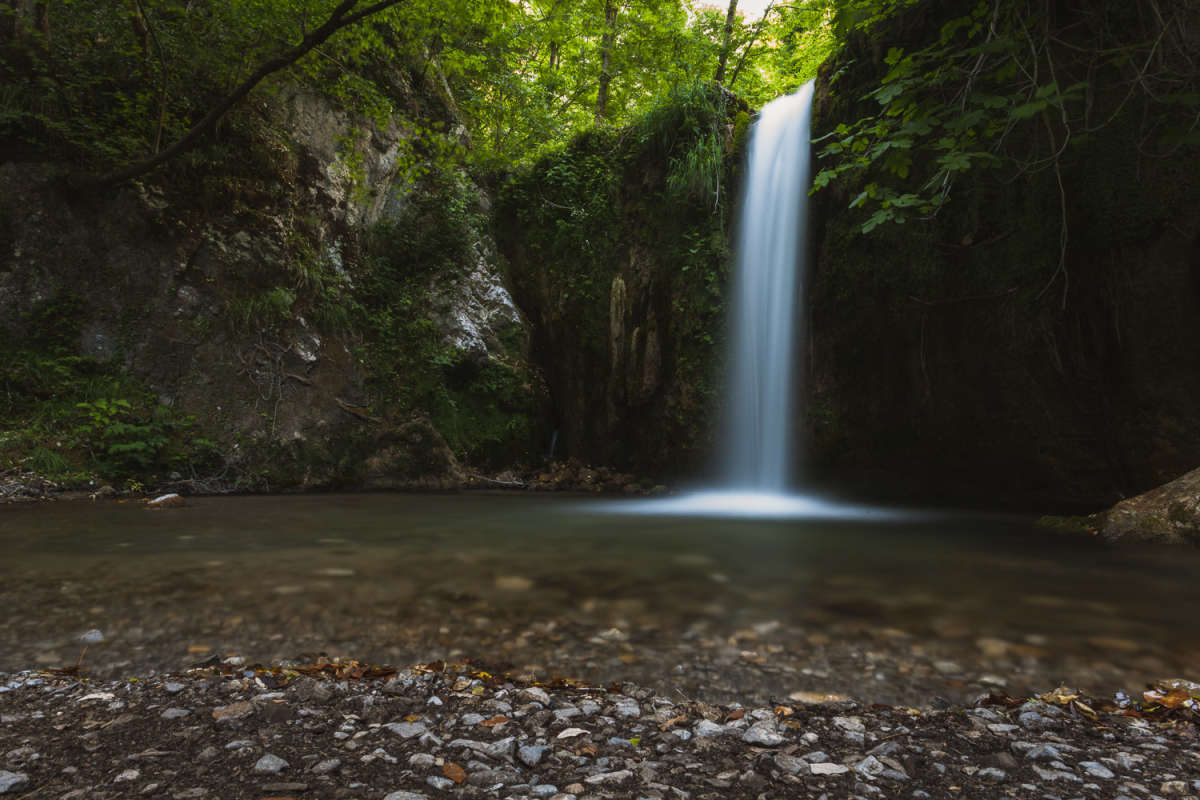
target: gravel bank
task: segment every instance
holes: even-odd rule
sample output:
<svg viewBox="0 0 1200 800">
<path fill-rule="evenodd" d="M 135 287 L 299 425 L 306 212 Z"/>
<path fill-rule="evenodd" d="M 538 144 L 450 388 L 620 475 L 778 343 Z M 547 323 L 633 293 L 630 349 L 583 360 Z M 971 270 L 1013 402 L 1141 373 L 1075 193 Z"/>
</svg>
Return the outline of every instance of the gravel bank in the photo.
<svg viewBox="0 0 1200 800">
<path fill-rule="evenodd" d="M 721 706 L 665 696 L 631 685 L 600 687 L 516 684 L 460 664 L 393 671 L 337 666 L 288 670 L 245 669 L 234 662 L 167 677 L 99 682 L 46 673 L 0 674 L 0 796 L 26 798 L 334 798 L 413 800 L 440 798 L 651 798 L 679 800 L 710 798 L 1126 798 L 1133 800 L 1200 796 L 1200 746 L 1194 712 L 1187 707 L 1135 715 L 1061 693 L 1028 701 L 926 711 L 799 696 L 761 707 Z"/>
</svg>

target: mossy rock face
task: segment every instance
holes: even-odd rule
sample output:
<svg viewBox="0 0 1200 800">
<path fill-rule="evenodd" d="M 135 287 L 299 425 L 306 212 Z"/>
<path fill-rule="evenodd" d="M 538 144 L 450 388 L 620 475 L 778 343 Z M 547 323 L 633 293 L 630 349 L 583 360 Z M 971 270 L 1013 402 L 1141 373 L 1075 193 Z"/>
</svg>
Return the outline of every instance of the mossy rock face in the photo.
<svg viewBox="0 0 1200 800">
<path fill-rule="evenodd" d="M 711 86 L 674 99 L 624 131 L 592 131 L 509 180 L 496 206 L 497 229 L 515 298 L 533 327 L 532 358 L 544 374 L 551 398 L 559 455 L 654 475 L 694 474 L 710 450 L 719 404 L 718 393 L 730 252 L 729 233 L 734 180 L 749 111 L 735 99 Z"/>
<path fill-rule="evenodd" d="M 1106 540 L 1114 542 L 1148 542 L 1170 544 L 1200 544 L 1200 469 L 1196 469 L 1162 486 L 1119 503 L 1102 516 L 1101 532 Z"/>
<path fill-rule="evenodd" d="M 812 415 L 813 466 L 820 472 L 907 487 L 912 496 L 945 502 L 951 498 L 1022 507 L 1095 509 L 1164 482 L 1200 463 L 1200 260 L 1200 147 L 1184 144 L 1172 159 L 1143 157 L 1144 116 L 1140 97 L 1113 120 L 1063 151 L 1060 163 L 1068 224 L 1066 253 L 1061 249 L 1063 200 L 1053 168 L 1019 175 L 980 168 L 956 178 L 950 202 L 933 217 L 861 232 L 867 215 L 849 206 L 863 186 L 834 183 L 814 195 L 810 408 L 835 410 L 837 435 L 822 429 L 829 415 Z M 815 138 L 880 110 L 869 96 L 889 69 L 879 41 L 861 41 L 822 71 L 814 114 Z M 939 31 L 930 13 L 962 14 L 958 5 L 922 4 L 893 31 Z M 1126 86 L 1099 80 L 1092 89 L 1097 108 L 1117 108 L 1128 93 Z M 1077 55 L 1055 52 L 1065 69 Z"/>
<path fill-rule="evenodd" d="M 465 475 L 447 442 L 427 418 L 414 418 L 380 434 L 374 444 L 374 451 L 365 461 L 363 467 L 362 486 L 371 489 L 416 489 L 435 490 L 459 488 L 465 483 Z"/>
</svg>

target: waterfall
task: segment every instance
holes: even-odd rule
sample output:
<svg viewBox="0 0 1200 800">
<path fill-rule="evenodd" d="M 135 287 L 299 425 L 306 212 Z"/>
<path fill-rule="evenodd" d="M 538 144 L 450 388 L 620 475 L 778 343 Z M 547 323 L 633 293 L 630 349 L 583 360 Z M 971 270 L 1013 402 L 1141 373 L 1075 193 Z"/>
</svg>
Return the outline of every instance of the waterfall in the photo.
<svg viewBox="0 0 1200 800">
<path fill-rule="evenodd" d="M 731 309 L 728 391 L 721 457 L 725 487 L 764 492 L 785 492 L 793 473 L 794 363 L 798 333 L 804 332 L 803 305 L 797 296 L 804 285 L 810 165 L 810 125 L 813 85 L 811 81 L 795 93 L 767 103 L 751 132 L 744 195 L 740 216 Z"/>
<path fill-rule="evenodd" d="M 810 82 L 793 94 L 765 105 L 750 137 L 746 181 L 743 192 L 731 303 L 728 392 L 720 451 L 720 488 L 663 500 L 607 504 L 597 510 L 622 513 L 823 519 L 898 519 L 892 510 L 847 504 L 810 494 L 788 493 L 797 470 L 792 444 L 795 438 L 794 365 L 798 342 L 806 330 L 802 293 L 805 281 L 806 240 L 810 175 L 810 121 L 814 85 Z"/>
</svg>

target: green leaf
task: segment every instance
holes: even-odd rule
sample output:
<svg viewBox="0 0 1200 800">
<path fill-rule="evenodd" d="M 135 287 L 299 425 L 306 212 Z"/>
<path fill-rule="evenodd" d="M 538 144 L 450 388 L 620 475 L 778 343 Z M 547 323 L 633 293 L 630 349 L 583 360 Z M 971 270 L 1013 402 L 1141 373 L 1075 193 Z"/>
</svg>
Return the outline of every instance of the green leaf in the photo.
<svg viewBox="0 0 1200 800">
<path fill-rule="evenodd" d="M 1010 116 L 1015 119 L 1026 119 L 1034 116 L 1047 108 L 1048 104 L 1045 100 L 1037 100 L 1031 102 L 1025 103 L 1015 108 L 1010 112 Z"/>
</svg>

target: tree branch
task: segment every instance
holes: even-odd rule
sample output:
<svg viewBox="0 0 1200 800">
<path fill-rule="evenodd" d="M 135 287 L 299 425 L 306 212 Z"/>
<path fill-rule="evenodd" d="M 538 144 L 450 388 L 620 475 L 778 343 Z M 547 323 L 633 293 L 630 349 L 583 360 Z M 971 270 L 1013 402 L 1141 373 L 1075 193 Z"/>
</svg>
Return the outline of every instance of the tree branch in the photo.
<svg viewBox="0 0 1200 800">
<path fill-rule="evenodd" d="M 167 161 L 195 147 L 204 136 L 213 130 L 221 118 L 267 77 L 290 66 L 344 28 L 352 25 L 367 17 L 400 3 L 405 0 L 382 0 L 353 13 L 349 13 L 360 0 L 343 0 L 331 13 L 328 19 L 296 45 L 285 50 L 259 65 L 254 72 L 217 103 L 205 116 L 172 145 L 148 158 L 91 181 L 83 182 L 97 187 L 110 186 L 134 179 L 151 171 Z"/>
</svg>

